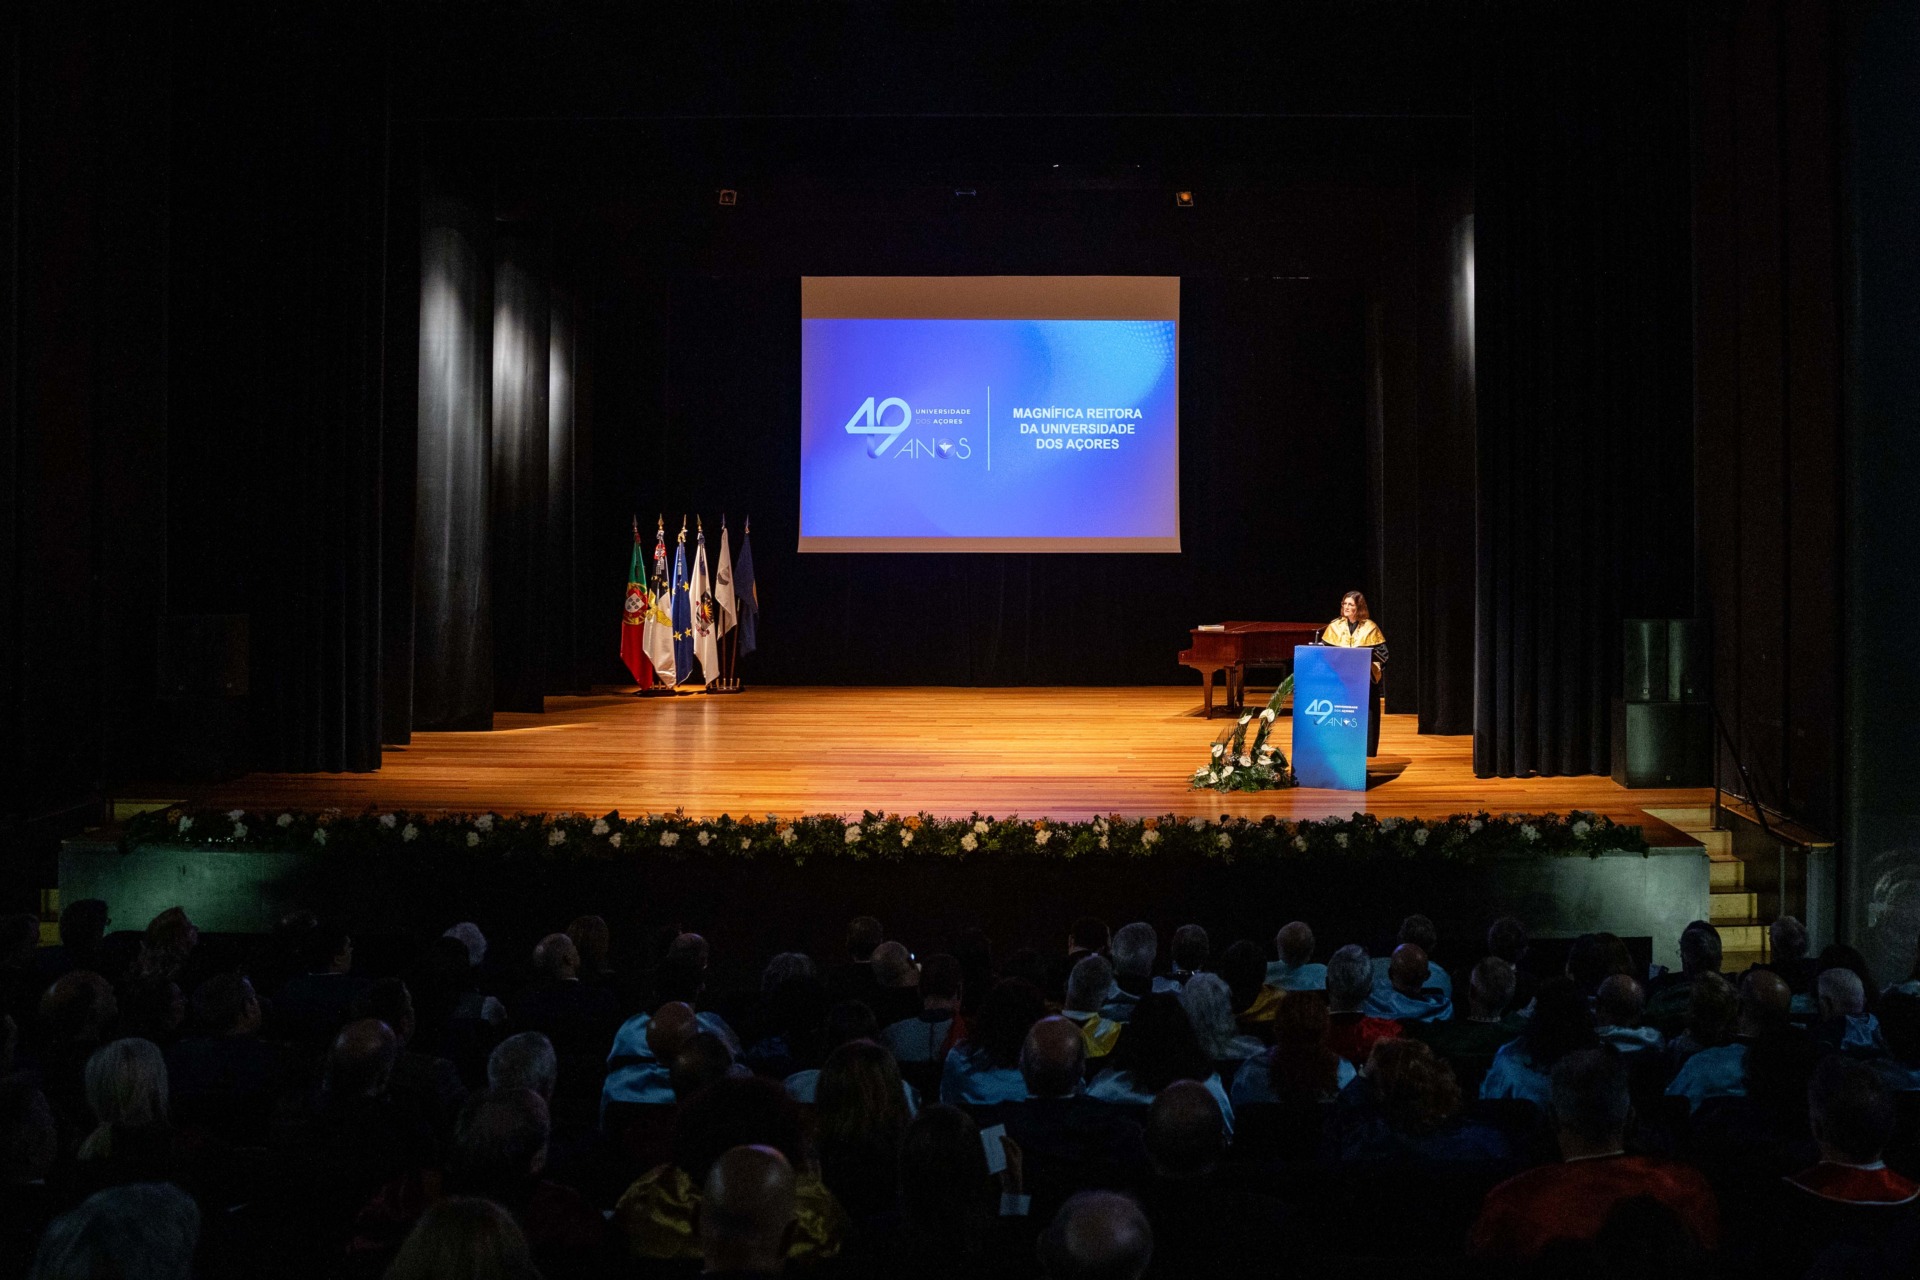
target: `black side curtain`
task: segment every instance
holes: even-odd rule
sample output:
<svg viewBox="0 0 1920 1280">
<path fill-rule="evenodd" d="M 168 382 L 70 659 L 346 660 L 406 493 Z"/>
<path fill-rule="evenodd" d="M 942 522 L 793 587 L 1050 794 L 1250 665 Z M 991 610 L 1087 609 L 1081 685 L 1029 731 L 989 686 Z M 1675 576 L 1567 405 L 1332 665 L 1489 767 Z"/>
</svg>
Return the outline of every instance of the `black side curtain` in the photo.
<svg viewBox="0 0 1920 1280">
<path fill-rule="evenodd" d="M 1609 767 L 1609 700 L 1619 686 L 1620 625 L 1626 617 L 1685 614 L 1692 583 L 1691 337 L 1686 7 L 1656 2 L 1577 8 L 1519 3 L 1491 3 L 1478 10 L 1481 49 L 1475 129 L 1477 524 L 1475 770 L 1480 777 L 1604 773 Z"/>
</svg>

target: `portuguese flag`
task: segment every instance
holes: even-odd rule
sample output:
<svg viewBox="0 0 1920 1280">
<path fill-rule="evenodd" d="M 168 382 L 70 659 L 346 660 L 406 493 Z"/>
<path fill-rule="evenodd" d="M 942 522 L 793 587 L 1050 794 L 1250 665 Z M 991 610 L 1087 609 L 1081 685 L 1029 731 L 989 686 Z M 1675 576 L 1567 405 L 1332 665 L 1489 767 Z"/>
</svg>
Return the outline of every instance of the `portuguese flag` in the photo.
<svg viewBox="0 0 1920 1280">
<path fill-rule="evenodd" d="M 636 682 L 643 689 L 650 688 L 655 684 L 654 670 L 644 651 L 642 636 L 644 622 L 652 604 L 645 567 L 644 549 L 636 516 L 633 523 L 633 543 L 621 630 L 620 655 Z"/>
</svg>

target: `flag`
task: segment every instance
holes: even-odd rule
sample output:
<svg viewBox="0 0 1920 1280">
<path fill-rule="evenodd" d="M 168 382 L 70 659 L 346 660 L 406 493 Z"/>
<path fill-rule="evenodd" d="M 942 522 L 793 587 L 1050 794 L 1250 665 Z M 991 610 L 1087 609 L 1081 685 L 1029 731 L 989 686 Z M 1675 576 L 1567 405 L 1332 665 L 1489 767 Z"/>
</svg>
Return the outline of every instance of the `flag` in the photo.
<svg viewBox="0 0 1920 1280">
<path fill-rule="evenodd" d="M 683 527 L 677 538 L 673 570 L 670 605 L 675 678 L 676 685 L 687 681 L 691 676 L 694 659 L 694 633 L 692 605 L 689 597 L 685 541 L 686 533 L 683 517 Z"/>
<path fill-rule="evenodd" d="M 663 516 L 657 524 L 656 541 L 653 554 L 652 588 L 647 594 L 646 612 L 641 630 L 642 648 L 660 683 L 670 687 L 678 683 L 672 614 L 672 592 L 666 556 Z"/>
<path fill-rule="evenodd" d="M 703 528 L 696 527 L 696 546 L 691 593 L 693 636 L 695 655 L 700 665 L 703 683 L 713 684 L 720 676 L 717 642 L 715 600 L 709 568 Z"/>
<path fill-rule="evenodd" d="M 756 644 L 756 632 L 759 609 L 756 584 L 750 549 L 750 519 L 743 524 L 743 542 L 733 576 L 739 632 L 737 655 L 742 658 L 754 651 Z"/>
<path fill-rule="evenodd" d="M 643 639 L 646 621 L 652 602 L 646 574 L 643 545 L 636 516 L 633 520 L 633 541 L 621 631 L 620 656 L 638 685 L 643 689 L 652 687 L 655 679 L 654 669 L 646 654 Z"/>
<path fill-rule="evenodd" d="M 734 587 L 733 563 L 729 548 L 729 535 L 723 516 L 722 529 L 714 575 L 714 596 L 716 608 L 716 636 L 722 637 L 736 625 L 737 611 Z"/>
</svg>

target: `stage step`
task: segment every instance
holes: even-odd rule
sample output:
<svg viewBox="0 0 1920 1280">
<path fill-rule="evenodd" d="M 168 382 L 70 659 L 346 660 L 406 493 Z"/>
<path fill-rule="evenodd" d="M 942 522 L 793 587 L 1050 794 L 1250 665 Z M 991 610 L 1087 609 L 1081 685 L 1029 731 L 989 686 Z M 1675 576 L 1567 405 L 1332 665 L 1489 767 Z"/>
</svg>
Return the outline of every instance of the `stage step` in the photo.
<svg viewBox="0 0 1920 1280">
<path fill-rule="evenodd" d="M 1710 921 L 1723 929 L 1728 925 L 1752 924 L 1758 921 L 1758 895 L 1751 892 L 1741 891 L 1721 891 L 1716 889 L 1710 896 Z"/>
<path fill-rule="evenodd" d="M 1709 867 L 1711 888 L 1714 893 L 1744 891 L 1745 882 L 1745 864 L 1736 860 L 1711 862 Z"/>
</svg>

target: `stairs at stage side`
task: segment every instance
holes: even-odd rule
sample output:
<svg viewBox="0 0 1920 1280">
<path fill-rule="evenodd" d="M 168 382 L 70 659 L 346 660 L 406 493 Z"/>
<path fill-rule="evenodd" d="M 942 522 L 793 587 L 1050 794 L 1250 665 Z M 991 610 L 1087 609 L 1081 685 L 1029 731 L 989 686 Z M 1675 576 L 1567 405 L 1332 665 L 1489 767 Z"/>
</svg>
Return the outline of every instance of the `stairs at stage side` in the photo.
<svg viewBox="0 0 1920 1280">
<path fill-rule="evenodd" d="M 1759 917 L 1758 895 L 1746 888 L 1746 866 L 1732 852 L 1732 832 L 1714 829 L 1710 807 L 1665 809 L 1648 812 L 1701 842 L 1710 860 L 1710 891 L 1709 920 L 1720 932 L 1723 948 L 1722 972 L 1734 975 L 1767 958 L 1768 939 L 1767 922 Z"/>
</svg>

